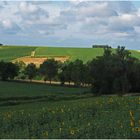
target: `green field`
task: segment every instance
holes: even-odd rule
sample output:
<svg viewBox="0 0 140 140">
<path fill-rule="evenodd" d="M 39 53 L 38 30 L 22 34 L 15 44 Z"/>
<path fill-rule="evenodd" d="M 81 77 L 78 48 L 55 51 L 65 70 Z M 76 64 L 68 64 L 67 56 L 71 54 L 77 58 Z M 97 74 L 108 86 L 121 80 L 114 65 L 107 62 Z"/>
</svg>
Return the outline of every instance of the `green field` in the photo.
<svg viewBox="0 0 140 140">
<path fill-rule="evenodd" d="M 122 97 L 116 96 L 103 96 L 97 97 L 91 93 L 89 88 L 85 88 L 79 87 L 80 88 L 54 85 L 50 85 L 38 83 L 16 82 L 4 82 L 0 81 L 0 138 L 8 138 L 13 139 L 17 138 L 21 139 L 28 138 L 26 139 L 45 138 L 59 138 L 63 139 L 70 138 L 86 138 L 84 139 L 93 138 L 122 138 L 140 138 L 140 96 L 126 96 Z M 35 50 L 35 57 L 48 57 L 65 56 L 69 56 L 71 60 L 80 59 L 85 62 L 103 54 L 103 49 L 83 48 L 38 47 L 20 46 L 2 46 L 0 49 L 0 60 L 10 61 L 20 57 L 31 56 L 31 52 Z M 140 53 L 137 51 L 131 51 L 132 55 L 140 59 Z M 133 114 L 133 118 L 129 115 Z"/>
<path fill-rule="evenodd" d="M 32 51 L 35 50 L 36 47 L 32 47 L 22 46 L 1 46 L 0 49 L 0 60 L 3 60 L 8 61 L 13 60 L 20 57 L 26 56 L 30 56 Z"/>
<path fill-rule="evenodd" d="M 33 138 L 31 139 L 38 138 L 95 138 L 140 138 L 140 132 L 133 130 L 130 126 L 130 111 L 134 112 L 135 122 L 135 127 L 140 127 L 138 120 L 140 119 L 139 113 L 140 109 L 139 101 L 140 97 L 128 97 L 108 96 L 95 97 L 91 94 L 89 89 L 85 88 L 77 88 L 54 86 L 49 86 L 44 84 L 24 83 L 0 82 L 0 138 Z"/>
<path fill-rule="evenodd" d="M 37 57 L 46 56 L 69 56 L 71 60 L 80 59 L 84 61 L 85 62 L 92 59 L 92 58 L 96 58 L 97 56 L 101 56 L 103 53 L 103 49 L 98 49 L 94 48 L 96 49 L 88 48 L 61 48 L 53 47 L 49 47 L 47 48 L 38 48 L 37 47 L 35 56 Z"/>
<path fill-rule="evenodd" d="M 84 62 L 88 62 L 87 61 L 97 57 L 97 56 L 101 56 L 103 53 L 103 49 L 101 48 L 74 48 L 52 47 L 38 47 L 20 46 L 4 46 L 0 47 L 0 60 L 6 60 L 6 61 L 15 59 L 21 57 L 26 56 L 30 56 L 32 51 L 35 51 L 35 57 L 50 57 L 63 56 L 67 56 L 71 59 L 70 60 L 80 59 L 84 61 Z M 140 52 L 132 50 L 132 56 L 133 56 L 140 59 Z M 113 51 L 115 51 L 114 48 Z"/>
</svg>

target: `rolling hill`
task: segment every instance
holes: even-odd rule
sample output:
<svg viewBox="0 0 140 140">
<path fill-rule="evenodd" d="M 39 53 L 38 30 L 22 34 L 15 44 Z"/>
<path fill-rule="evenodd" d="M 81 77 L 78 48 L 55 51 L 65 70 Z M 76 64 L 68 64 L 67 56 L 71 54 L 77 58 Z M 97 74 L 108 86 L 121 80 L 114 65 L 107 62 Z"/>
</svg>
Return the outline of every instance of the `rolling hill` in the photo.
<svg viewBox="0 0 140 140">
<path fill-rule="evenodd" d="M 0 49 L 0 60 L 9 61 L 10 61 L 23 57 L 31 57 L 32 52 L 34 52 L 34 56 L 32 57 L 40 59 L 43 58 L 55 58 L 57 59 L 62 58 L 66 59 L 67 58 L 71 60 L 80 59 L 84 61 L 84 62 L 88 62 L 87 61 L 102 55 L 104 50 L 101 48 L 76 48 L 52 47 L 41 47 L 23 46 L 1 46 Z M 140 59 L 140 53 L 139 51 L 131 50 L 132 56 L 136 57 L 136 58 Z M 115 49 L 112 50 L 115 51 Z"/>
</svg>

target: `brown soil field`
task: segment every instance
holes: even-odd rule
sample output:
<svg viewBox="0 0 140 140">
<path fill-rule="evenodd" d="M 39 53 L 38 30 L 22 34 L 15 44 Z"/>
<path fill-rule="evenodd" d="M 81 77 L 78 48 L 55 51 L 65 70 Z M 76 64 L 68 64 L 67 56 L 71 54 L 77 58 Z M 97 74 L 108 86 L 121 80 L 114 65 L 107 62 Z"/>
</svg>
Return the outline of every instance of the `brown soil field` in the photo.
<svg viewBox="0 0 140 140">
<path fill-rule="evenodd" d="M 27 65 L 31 63 L 33 63 L 38 66 L 44 62 L 45 61 L 51 58 L 43 57 L 38 57 L 40 58 L 34 57 L 20 57 L 22 58 L 18 58 L 12 61 L 15 62 L 23 62 Z M 67 56 L 59 56 L 55 57 L 51 57 L 57 61 L 64 62 L 68 60 L 70 58 Z"/>
</svg>

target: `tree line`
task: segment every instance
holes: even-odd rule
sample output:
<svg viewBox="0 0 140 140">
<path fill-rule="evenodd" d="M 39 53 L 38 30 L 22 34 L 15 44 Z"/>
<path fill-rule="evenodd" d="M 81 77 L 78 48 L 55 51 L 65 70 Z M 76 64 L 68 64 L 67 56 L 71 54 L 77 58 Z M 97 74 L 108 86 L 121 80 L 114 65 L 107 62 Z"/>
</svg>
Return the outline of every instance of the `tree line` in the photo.
<svg viewBox="0 0 140 140">
<path fill-rule="evenodd" d="M 119 46 L 114 53 L 113 51 L 112 53 L 112 49 L 109 47 L 104 48 L 104 52 L 103 56 L 100 56 L 92 60 L 85 63 L 81 60 L 78 59 L 74 61 L 67 61 L 63 63 L 56 61 L 53 59 L 49 59 L 41 64 L 39 68 L 37 68 L 35 64 L 31 63 L 26 66 L 23 62 L 11 63 L 13 62 L 5 62 L 1 61 L 0 64 L 0 79 L 3 80 L 8 80 L 16 78 L 17 79 L 28 79 L 31 81 L 37 76 L 44 80 L 44 82 L 48 80 L 49 80 L 51 85 L 52 80 L 53 81 L 60 81 L 61 85 L 65 85 L 66 82 L 70 83 L 68 84 L 74 83 L 75 86 L 90 86 L 92 92 L 98 94 L 96 95 L 107 94 L 120 94 L 120 95 L 124 94 L 128 92 L 140 92 L 140 60 L 137 59 L 131 56 L 131 53 L 123 47 Z"/>
<path fill-rule="evenodd" d="M 113 48 L 111 46 L 107 45 L 92 45 L 92 48 Z"/>
</svg>

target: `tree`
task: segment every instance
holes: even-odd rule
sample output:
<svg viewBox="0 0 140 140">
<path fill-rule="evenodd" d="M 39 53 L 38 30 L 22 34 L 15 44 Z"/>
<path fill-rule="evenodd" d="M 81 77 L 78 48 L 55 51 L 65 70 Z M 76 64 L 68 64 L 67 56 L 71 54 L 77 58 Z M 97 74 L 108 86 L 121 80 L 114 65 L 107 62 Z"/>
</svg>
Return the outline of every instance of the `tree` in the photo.
<svg viewBox="0 0 140 140">
<path fill-rule="evenodd" d="M 110 48 L 105 48 L 104 51 L 104 55 L 96 58 L 97 59 L 92 60 L 90 64 L 89 63 L 90 68 L 90 72 L 92 79 L 91 83 L 93 92 L 96 92 L 100 94 L 108 94 L 117 93 L 122 95 L 127 92 L 130 91 L 131 86 L 129 82 L 128 75 L 129 68 L 127 64 L 131 57 L 129 51 L 125 50 L 125 47 L 121 47 L 119 46 L 114 54 L 112 53 Z"/>
<path fill-rule="evenodd" d="M 72 75 L 72 80 L 76 86 L 80 86 L 83 81 L 84 75 L 84 65 L 82 60 L 77 59 L 77 61 L 76 59 L 73 63 L 73 67 L 71 77 Z"/>
<path fill-rule="evenodd" d="M 15 63 L 19 68 L 19 70 L 18 77 L 16 78 L 24 80 L 26 77 L 25 72 L 26 64 L 24 62 L 20 61 L 21 62 L 15 62 Z"/>
<path fill-rule="evenodd" d="M 66 74 L 65 76 L 66 68 L 66 62 L 62 64 L 61 64 L 60 68 L 60 72 L 58 73 L 58 77 L 61 83 L 61 85 L 64 85 L 66 81 Z"/>
<path fill-rule="evenodd" d="M 31 82 L 32 80 L 36 75 L 37 73 L 37 69 L 35 64 L 31 63 L 30 65 L 29 63 L 25 69 L 25 73 L 24 71 L 25 75 L 29 78 L 27 79 L 30 79 Z"/>
<path fill-rule="evenodd" d="M 131 89 L 131 86 L 129 82 L 128 76 L 128 72 L 130 68 L 131 67 L 127 67 L 129 66 L 127 65 L 130 59 L 131 59 L 131 55 L 130 57 L 131 53 L 127 50 L 126 51 L 124 46 L 120 47 L 119 45 L 116 51 L 116 52 L 113 57 L 114 57 L 114 64 L 116 65 L 115 74 L 116 72 L 116 77 L 118 80 L 116 81 L 120 82 L 117 84 L 120 85 L 120 89 L 119 93 L 122 95 L 127 92 Z"/>
<path fill-rule="evenodd" d="M 138 59 L 132 58 L 127 62 L 127 68 L 128 66 L 127 73 L 127 74 L 131 87 L 130 91 L 133 92 L 140 92 L 140 61 Z"/>
<path fill-rule="evenodd" d="M 60 69 L 61 69 L 60 73 L 59 74 L 59 79 L 61 82 L 61 84 L 65 84 L 65 82 L 68 82 L 70 86 L 70 82 L 72 81 L 72 74 L 73 66 L 73 62 L 65 61 L 67 62 L 65 62 L 62 64 Z"/>
<path fill-rule="evenodd" d="M 111 48 L 111 46 L 105 45 L 92 45 L 92 48 Z"/>
<path fill-rule="evenodd" d="M 5 62 L 1 61 L 0 64 L 0 79 L 3 80 L 14 79 L 14 77 L 18 75 L 19 69 L 19 67 L 15 64 L 14 64 L 11 62 Z"/>
<path fill-rule="evenodd" d="M 44 78 L 44 81 L 48 79 L 50 81 L 50 85 L 52 80 L 57 74 L 58 72 L 58 62 L 53 59 L 49 59 L 47 60 L 44 62 L 42 62 L 44 63 L 40 65 L 40 70 L 39 70 L 41 74 Z"/>
</svg>

